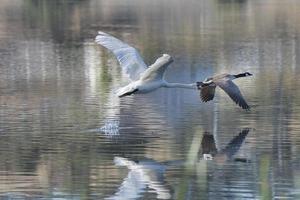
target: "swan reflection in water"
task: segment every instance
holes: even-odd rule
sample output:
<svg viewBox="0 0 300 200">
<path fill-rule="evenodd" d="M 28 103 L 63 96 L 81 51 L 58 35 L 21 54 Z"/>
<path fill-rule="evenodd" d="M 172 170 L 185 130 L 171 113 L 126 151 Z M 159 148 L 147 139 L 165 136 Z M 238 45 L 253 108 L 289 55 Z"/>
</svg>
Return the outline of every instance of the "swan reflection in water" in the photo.
<svg viewBox="0 0 300 200">
<path fill-rule="evenodd" d="M 206 160 L 210 160 L 214 159 L 218 161 L 228 161 L 230 160 L 242 162 L 248 162 L 250 161 L 246 158 L 239 158 L 235 157 L 235 155 L 239 150 L 247 136 L 250 130 L 249 128 L 245 128 L 227 144 L 225 148 L 220 150 L 217 149 L 214 136 L 213 135 L 206 132 L 203 136 L 202 138 L 201 147 L 201 154 L 203 155 L 203 159 Z"/>
<path fill-rule="evenodd" d="M 153 192 L 157 194 L 157 199 L 170 199 L 171 195 L 169 190 L 165 185 L 164 179 L 164 175 L 166 168 L 166 164 L 163 164 L 150 159 L 142 161 L 133 161 L 126 158 L 120 157 L 115 157 L 114 162 L 116 166 L 126 166 L 129 170 L 127 177 L 123 181 L 117 192 L 112 196 L 105 199 L 110 200 L 118 200 L 135 199 L 140 198 L 142 193 L 149 187 Z"/>
<path fill-rule="evenodd" d="M 151 192 L 156 193 L 158 199 L 171 199 L 172 197 L 170 190 L 166 185 L 164 178 L 164 174 L 168 167 L 173 166 L 184 166 L 186 160 L 178 160 L 162 162 L 158 162 L 154 160 L 150 159 L 146 159 L 137 161 L 131 160 L 129 158 L 119 157 L 114 157 L 114 164 L 117 166 L 122 166 L 127 167 L 129 171 L 127 177 L 123 181 L 117 192 L 112 196 L 105 199 L 108 200 L 120 200 L 137 199 L 142 197 L 142 193 L 146 192 L 147 187 L 152 190 Z M 229 142 L 225 148 L 219 151 L 216 147 L 215 140 L 212 134 L 205 133 L 203 136 L 199 152 L 203 157 L 204 160 L 210 160 L 214 159 L 218 162 L 219 160 L 226 161 L 234 161 L 247 162 L 250 160 L 243 158 L 235 158 L 234 156 L 239 150 L 248 134 L 250 130 L 249 128 L 244 129 L 236 136 Z"/>
</svg>

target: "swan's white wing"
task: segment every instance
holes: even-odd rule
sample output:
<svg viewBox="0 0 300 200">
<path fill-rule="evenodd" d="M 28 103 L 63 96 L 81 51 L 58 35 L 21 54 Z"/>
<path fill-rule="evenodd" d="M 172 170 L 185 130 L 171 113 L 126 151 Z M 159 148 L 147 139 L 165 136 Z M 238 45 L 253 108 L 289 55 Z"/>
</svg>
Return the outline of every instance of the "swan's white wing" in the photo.
<svg viewBox="0 0 300 200">
<path fill-rule="evenodd" d="M 164 54 L 159 58 L 150 66 L 149 67 L 141 76 L 141 80 L 144 81 L 149 81 L 162 80 L 165 72 L 169 64 L 173 62 L 173 58 L 169 55 L 168 54 Z"/>
<path fill-rule="evenodd" d="M 136 199 L 140 197 L 142 192 L 146 189 L 147 185 L 146 181 L 145 176 L 144 170 L 138 166 L 135 162 L 123 157 L 114 157 L 114 162 L 116 166 L 125 166 L 130 170 L 128 173 L 127 177 L 125 178 L 115 194 L 107 198 L 104 199 L 109 200 L 123 200 Z"/>
<path fill-rule="evenodd" d="M 248 110 L 250 109 L 249 105 L 247 104 L 242 95 L 237 85 L 235 84 L 230 80 L 219 80 L 217 81 L 213 81 L 228 94 L 232 100 L 242 108 Z"/>
<path fill-rule="evenodd" d="M 144 179 L 144 172 L 140 169 L 129 170 L 127 177 L 125 178 L 115 194 L 109 197 L 105 198 L 105 200 L 124 200 L 137 199 L 141 197 L 141 193 L 143 193 L 147 186 L 147 184 L 145 180 Z"/>
<path fill-rule="evenodd" d="M 113 52 L 113 53 L 117 58 L 124 72 L 128 75 L 131 80 L 136 80 L 139 78 L 140 74 L 144 72 L 147 68 L 147 66 L 144 62 L 139 53 L 136 49 L 132 47 L 118 39 L 106 33 L 102 32 L 99 31 L 98 34 L 95 39 L 96 42 L 101 45 Z"/>
<path fill-rule="evenodd" d="M 168 189 L 164 185 L 164 171 L 165 167 L 154 161 L 150 161 L 144 162 L 142 161 L 138 164 L 126 158 L 120 157 L 115 157 L 114 160 L 115 165 L 120 166 L 126 166 L 130 170 L 127 177 L 126 177 L 116 193 L 112 196 L 105 199 L 109 200 L 130 199 L 135 199 L 141 197 L 141 193 L 143 193 L 147 187 L 153 189 L 157 195 L 157 199 L 170 199 L 171 195 Z"/>
<path fill-rule="evenodd" d="M 153 190 L 157 194 L 157 198 L 160 199 L 171 199 L 172 196 L 171 195 L 169 189 L 165 187 L 164 178 L 164 174 L 160 172 L 157 170 L 146 170 L 147 173 L 149 178 L 148 178 L 147 182 L 147 186 Z M 152 179 L 153 177 L 153 181 Z"/>
</svg>

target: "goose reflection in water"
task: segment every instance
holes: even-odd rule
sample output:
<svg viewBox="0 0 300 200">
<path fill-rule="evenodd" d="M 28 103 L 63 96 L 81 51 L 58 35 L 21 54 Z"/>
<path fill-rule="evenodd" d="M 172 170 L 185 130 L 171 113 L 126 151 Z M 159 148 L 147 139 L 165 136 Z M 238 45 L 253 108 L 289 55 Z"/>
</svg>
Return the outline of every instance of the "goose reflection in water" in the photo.
<svg viewBox="0 0 300 200">
<path fill-rule="evenodd" d="M 127 167 L 129 171 L 127 177 L 123 181 L 117 192 L 112 196 L 105 199 L 110 200 L 121 200 L 136 199 L 141 198 L 143 191 L 144 193 L 148 187 L 157 195 L 156 199 L 171 199 L 172 196 L 169 189 L 166 186 L 164 179 L 164 175 L 167 168 L 171 166 L 184 166 L 185 162 L 184 160 L 178 160 L 162 162 L 158 162 L 151 159 L 147 159 L 139 161 L 134 161 L 127 158 L 121 157 L 115 157 L 114 162 L 116 166 L 123 166 Z M 236 136 L 229 142 L 225 148 L 219 151 L 216 146 L 214 136 L 208 133 L 204 134 L 202 139 L 200 152 L 202 155 L 204 160 L 211 160 L 213 159 L 217 161 L 234 161 L 247 162 L 250 160 L 243 158 L 235 158 L 235 154 L 238 152 L 245 140 L 250 130 L 249 128 L 244 129 Z"/>
<path fill-rule="evenodd" d="M 210 160 L 214 159 L 217 161 L 225 161 L 230 160 L 242 162 L 249 162 L 249 160 L 245 158 L 239 158 L 235 157 L 235 155 L 239 150 L 244 142 L 250 130 L 249 128 L 245 128 L 227 144 L 225 148 L 220 150 L 217 149 L 214 137 L 212 134 L 206 133 L 203 136 L 201 144 L 201 148 L 204 161 L 205 160 Z"/>
<path fill-rule="evenodd" d="M 170 191 L 166 187 L 164 183 L 164 174 L 166 169 L 166 165 L 155 161 L 150 159 L 142 161 L 133 161 L 126 158 L 120 157 L 115 157 L 114 162 L 116 166 L 126 166 L 129 170 L 127 177 L 123 181 L 117 192 L 112 196 L 105 199 L 108 200 L 124 200 L 135 199 L 140 198 L 142 193 L 147 189 L 145 188 L 150 188 L 153 192 L 157 194 L 157 199 L 170 199 L 171 197 Z"/>
</svg>

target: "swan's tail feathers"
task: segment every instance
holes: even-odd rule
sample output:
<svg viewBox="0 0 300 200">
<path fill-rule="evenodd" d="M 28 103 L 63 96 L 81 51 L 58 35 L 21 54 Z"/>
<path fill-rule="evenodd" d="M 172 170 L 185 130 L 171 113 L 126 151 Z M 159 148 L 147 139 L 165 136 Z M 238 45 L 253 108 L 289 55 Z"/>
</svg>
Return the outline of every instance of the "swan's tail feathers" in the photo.
<svg viewBox="0 0 300 200">
<path fill-rule="evenodd" d="M 131 87 L 126 86 L 122 88 L 121 88 L 116 91 L 117 96 L 121 98 L 121 97 L 128 96 L 132 94 L 137 92 L 139 90 Z"/>
<path fill-rule="evenodd" d="M 138 89 L 135 89 L 135 90 L 125 93 L 119 96 L 120 98 L 126 96 L 128 96 L 138 91 Z"/>
</svg>

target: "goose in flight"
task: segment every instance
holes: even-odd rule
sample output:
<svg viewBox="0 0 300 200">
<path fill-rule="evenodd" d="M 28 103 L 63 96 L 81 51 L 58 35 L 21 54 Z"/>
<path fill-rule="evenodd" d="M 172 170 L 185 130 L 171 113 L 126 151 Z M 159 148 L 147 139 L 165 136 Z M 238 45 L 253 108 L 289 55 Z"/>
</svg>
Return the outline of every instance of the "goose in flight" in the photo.
<svg viewBox="0 0 300 200">
<path fill-rule="evenodd" d="M 115 55 L 121 66 L 124 72 L 128 75 L 131 80 L 131 83 L 117 90 L 117 96 L 122 97 L 130 95 L 136 93 L 147 93 L 157 89 L 161 87 L 172 88 L 180 88 L 197 89 L 197 84 L 170 83 L 164 80 L 164 75 L 167 68 L 173 61 L 172 57 L 168 54 L 164 54 L 148 67 L 144 62 L 138 51 L 133 47 L 110 35 L 106 33 L 99 31 L 97 37 L 96 35 L 95 41 L 109 50 Z"/>
<path fill-rule="evenodd" d="M 200 95 L 202 101 L 205 102 L 209 101 L 213 99 L 215 94 L 215 90 L 216 86 L 218 86 L 225 91 L 234 102 L 242 108 L 247 110 L 251 110 L 249 106 L 244 99 L 237 85 L 233 83 L 234 79 L 243 77 L 252 76 L 252 74 L 248 72 L 244 72 L 246 73 L 235 74 L 237 75 L 227 74 L 223 74 L 208 78 L 205 81 L 196 83 L 199 90 L 201 90 Z"/>
</svg>

